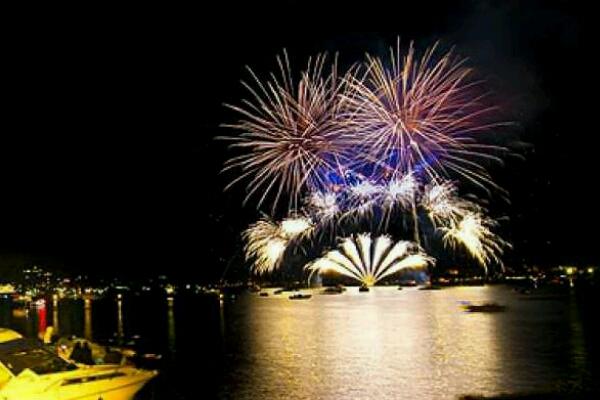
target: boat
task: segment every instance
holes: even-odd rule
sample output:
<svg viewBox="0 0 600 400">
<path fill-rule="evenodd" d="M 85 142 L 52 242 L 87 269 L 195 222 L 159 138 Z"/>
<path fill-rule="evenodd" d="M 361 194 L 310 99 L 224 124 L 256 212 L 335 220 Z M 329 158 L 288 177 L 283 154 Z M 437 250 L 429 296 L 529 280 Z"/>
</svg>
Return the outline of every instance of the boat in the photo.
<svg viewBox="0 0 600 400">
<path fill-rule="evenodd" d="M 334 286 L 336 287 L 327 287 L 321 291 L 321 294 L 326 295 L 337 295 L 342 294 L 345 290 L 345 288 L 338 286 Z"/>
<path fill-rule="evenodd" d="M 261 290 L 260 286 L 256 285 L 252 285 L 247 289 L 252 293 L 259 293 Z"/>
<path fill-rule="evenodd" d="M 404 287 L 417 287 L 418 285 L 418 283 L 414 280 L 409 280 L 407 281 L 401 281 L 399 284 L 399 286 Z"/>
<path fill-rule="evenodd" d="M 290 300 L 307 300 L 312 298 L 312 296 L 311 294 L 307 294 L 297 293 L 290 296 L 289 297 Z"/>
<path fill-rule="evenodd" d="M 479 305 L 469 304 L 463 305 L 464 309 L 468 312 L 475 313 L 490 313 L 501 312 L 505 311 L 507 307 L 496 303 L 486 303 Z"/>
<path fill-rule="evenodd" d="M 269 293 L 267 292 L 262 292 L 258 295 L 261 297 L 269 297 Z"/>
<path fill-rule="evenodd" d="M 11 300 L 14 294 L 15 294 L 15 290 L 13 286 L 9 284 L 4 285 L 0 283 L 0 299 Z"/>
<path fill-rule="evenodd" d="M 362 293 L 370 292 L 370 288 L 367 286 L 364 285 L 359 288 L 359 292 Z"/>
<path fill-rule="evenodd" d="M 45 346 L 35 339 L 18 338 L 0 343 L 0 400 L 99 400 L 132 400 L 137 392 L 159 373 L 155 371 L 142 370 L 132 366 L 114 365 L 82 365 L 67 360 L 61 357 L 48 346 Z"/>
<path fill-rule="evenodd" d="M 273 294 L 276 295 L 280 295 L 285 291 L 282 289 L 278 289 L 274 291 Z"/>
<path fill-rule="evenodd" d="M 433 285 L 425 285 L 427 286 L 420 287 L 419 290 L 422 291 L 438 291 L 443 289 L 439 286 Z"/>
</svg>

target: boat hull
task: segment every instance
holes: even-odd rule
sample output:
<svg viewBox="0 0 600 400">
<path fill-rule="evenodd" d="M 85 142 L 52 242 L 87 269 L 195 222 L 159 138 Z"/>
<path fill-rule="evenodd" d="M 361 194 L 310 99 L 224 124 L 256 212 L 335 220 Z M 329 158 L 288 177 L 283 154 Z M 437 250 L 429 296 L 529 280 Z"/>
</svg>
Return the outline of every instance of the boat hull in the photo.
<svg viewBox="0 0 600 400">
<path fill-rule="evenodd" d="M 156 372 L 148 371 L 139 374 L 138 376 L 132 377 L 117 378 L 108 380 L 91 381 L 85 381 L 65 384 L 64 380 L 55 385 L 51 384 L 47 390 L 36 390 L 35 387 L 44 388 L 44 384 L 36 385 L 33 381 L 29 384 L 22 382 L 16 386 L 12 380 L 4 389 L 0 390 L 0 397 L 4 400 L 118 400 L 133 400 L 136 393 L 140 391 L 150 380 L 156 376 Z M 16 381 L 20 378 L 14 378 Z"/>
</svg>

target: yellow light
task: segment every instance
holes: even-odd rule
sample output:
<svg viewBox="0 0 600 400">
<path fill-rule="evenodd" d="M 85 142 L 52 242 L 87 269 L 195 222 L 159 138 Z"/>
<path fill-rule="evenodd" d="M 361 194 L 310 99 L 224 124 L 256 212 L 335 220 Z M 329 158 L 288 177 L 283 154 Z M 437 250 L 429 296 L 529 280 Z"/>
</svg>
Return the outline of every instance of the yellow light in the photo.
<svg viewBox="0 0 600 400">
<path fill-rule="evenodd" d="M 373 275 L 368 275 L 364 277 L 362 282 L 365 286 L 370 287 L 374 286 L 376 284 L 377 280 Z"/>
<path fill-rule="evenodd" d="M 566 269 L 566 274 L 569 275 L 574 275 L 576 271 L 576 269 L 572 267 L 570 267 Z"/>
<path fill-rule="evenodd" d="M 593 274 L 594 272 L 594 268 L 590 268 L 592 267 L 588 268 L 588 271 L 586 271 L 590 274 Z"/>
</svg>

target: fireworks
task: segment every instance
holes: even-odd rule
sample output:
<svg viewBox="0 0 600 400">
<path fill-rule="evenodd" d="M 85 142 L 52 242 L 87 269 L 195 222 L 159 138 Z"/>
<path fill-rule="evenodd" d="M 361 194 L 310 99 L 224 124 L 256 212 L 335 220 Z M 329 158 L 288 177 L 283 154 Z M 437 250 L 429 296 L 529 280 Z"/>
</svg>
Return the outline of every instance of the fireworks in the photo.
<svg viewBox="0 0 600 400">
<path fill-rule="evenodd" d="M 435 182 L 426 187 L 421 200 L 421 204 L 428 213 L 431 220 L 434 224 L 442 225 L 451 224 L 456 225 L 459 219 L 463 218 L 466 213 L 471 209 L 477 208 L 474 204 L 465 200 L 459 198 L 457 194 L 457 187 L 451 182 L 445 182 L 439 183 Z"/>
<path fill-rule="evenodd" d="M 258 274 L 263 274 L 272 272 L 278 267 L 287 247 L 288 241 L 284 238 L 280 236 L 280 226 L 266 218 L 255 223 L 246 230 L 243 235 L 247 244 L 245 250 L 247 260 L 254 259 L 254 272 Z"/>
<path fill-rule="evenodd" d="M 381 236 L 373 240 L 369 234 L 361 234 L 355 237 L 343 239 L 339 250 L 330 251 L 322 258 L 304 267 L 312 273 L 321 273 L 334 272 L 352 278 L 367 286 L 372 286 L 383 279 L 406 269 L 420 269 L 434 263 L 434 260 L 426 255 L 413 243 L 405 241 L 395 243 L 387 236 Z"/>
<path fill-rule="evenodd" d="M 280 229 L 281 235 L 289 240 L 293 239 L 299 236 L 306 234 L 312 230 L 313 226 L 312 222 L 308 219 L 304 218 L 289 218 L 282 221 L 280 225 Z"/>
<path fill-rule="evenodd" d="M 494 261 L 502 265 L 500 258 L 503 252 L 503 248 L 508 246 L 508 244 L 495 235 L 490 228 L 495 225 L 495 221 L 475 213 L 468 213 L 458 224 L 454 224 L 449 228 L 442 228 L 445 233 L 444 238 L 444 242 L 453 248 L 463 246 L 487 271 L 487 267 L 490 262 Z"/>
<path fill-rule="evenodd" d="M 382 190 L 383 194 L 384 202 L 388 207 L 395 207 L 397 204 L 404 208 L 409 208 L 414 202 L 419 190 L 419 184 L 412 173 L 401 178 L 390 181 Z"/>
<path fill-rule="evenodd" d="M 303 189 L 318 189 L 325 188 L 328 174 L 339 170 L 339 166 L 347 157 L 347 139 L 339 121 L 344 112 L 340 99 L 345 87 L 345 80 L 338 76 L 336 62 L 332 64 L 330 71 L 326 72 L 326 56 L 317 56 L 315 60 L 310 60 L 298 83 L 294 84 L 287 55 L 278 59 L 280 74 L 278 79 L 273 73 L 270 80 L 264 83 L 250 70 L 256 88 L 246 83 L 244 85 L 252 95 L 252 100 L 243 100 L 243 106 L 228 106 L 243 116 L 239 122 L 226 126 L 242 131 L 241 135 L 224 139 L 233 141 L 231 147 L 245 150 L 243 154 L 228 161 L 225 169 L 239 169 L 243 172 L 229 186 L 241 180 L 249 179 L 247 199 L 260 191 L 261 195 L 258 204 L 262 204 L 270 193 L 274 192 L 273 209 L 283 195 L 288 196 L 290 207 L 295 207 Z"/>
<path fill-rule="evenodd" d="M 312 222 L 305 218 L 290 218 L 286 219 L 280 223 L 277 223 L 266 217 L 265 217 L 248 228 L 243 235 L 244 239 L 247 243 L 245 250 L 246 256 L 246 260 L 254 260 L 254 272 L 258 274 L 263 274 L 270 273 L 278 268 L 287 249 L 289 244 L 293 241 L 297 240 L 310 233 L 313 228 Z"/>
<path fill-rule="evenodd" d="M 504 148 L 484 144 L 483 134 L 500 126 L 495 116 L 496 106 L 486 105 L 487 97 L 466 61 L 452 53 L 438 54 L 437 44 L 418 57 L 412 43 L 403 54 L 399 41 L 389 60 L 368 56 L 364 65 L 339 75 L 336 58 L 330 64 L 322 54 L 311 60 L 295 81 L 287 55 L 277 59 L 280 71 L 263 82 L 249 69 L 253 83 L 242 83 L 252 96 L 239 106 L 228 106 L 240 115 L 240 120 L 228 126 L 242 132 L 237 136 L 226 138 L 241 154 L 227 161 L 225 170 L 236 170 L 239 174 L 228 186 L 247 180 L 247 200 L 257 196 L 259 208 L 268 199 L 274 215 L 286 198 L 288 216 L 279 223 L 265 217 L 244 232 L 246 259 L 254 261 L 253 271 L 258 274 L 270 273 L 281 267 L 288 248 L 297 246 L 307 239 L 314 243 L 317 238 L 335 237 L 353 226 L 362 230 L 367 221 L 370 229 L 380 233 L 402 225 L 414 242 L 399 242 L 394 245 L 386 235 L 373 239 L 366 234 L 344 240 L 339 250 L 332 251 L 306 268 L 312 273 L 331 270 L 370 285 L 404 268 L 422 267 L 432 263 L 419 246 L 424 235 L 431 232 L 451 250 L 463 248 L 485 268 L 492 263 L 501 264 L 500 257 L 508 244 L 491 232 L 496 224 L 475 201 L 459 197 L 458 182 L 463 179 L 483 188 L 496 187 L 484 166 Z M 423 221 L 433 229 L 420 229 Z"/>
<path fill-rule="evenodd" d="M 319 219 L 332 220 L 340 210 L 338 203 L 338 197 L 335 193 L 331 192 L 313 192 L 309 197 L 308 203 L 308 207 Z"/>
<path fill-rule="evenodd" d="M 485 122 L 496 109 L 483 105 L 485 96 L 476 93 L 478 82 L 472 78 L 472 69 L 465 65 L 465 60 L 448 53 L 436 59 L 436 45 L 427 50 L 421 59 L 417 58 L 413 45 L 402 55 L 399 41 L 396 50 L 391 50 L 391 68 L 387 68 L 384 59 L 367 56 L 367 74 L 363 77 L 351 77 L 346 103 L 352 111 L 350 123 L 355 131 L 359 133 L 356 144 L 361 150 L 361 157 L 364 163 L 376 165 L 383 176 L 401 176 L 421 171 L 430 179 L 444 177 L 452 172 L 479 185 L 494 185 L 487 172 L 477 161 L 483 159 L 498 159 L 489 153 L 500 148 L 482 145 L 477 135 L 500 124 Z"/>
</svg>

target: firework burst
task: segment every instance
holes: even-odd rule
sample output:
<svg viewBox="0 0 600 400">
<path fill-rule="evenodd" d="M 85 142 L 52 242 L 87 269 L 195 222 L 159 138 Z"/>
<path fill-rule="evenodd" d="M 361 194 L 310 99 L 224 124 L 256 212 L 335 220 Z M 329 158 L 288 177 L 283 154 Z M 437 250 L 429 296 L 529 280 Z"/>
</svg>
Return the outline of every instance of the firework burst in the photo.
<svg viewBox="0 0 600 400">
<path fill-rule="evenodd" d="M 356 132 L 361 133 L 355 145 L 360 147 L 363 163 L 377 167 L 379 176 L 403 176 L 414 173 L 421 173 L 432 180 L 455 173 L 480 186 L 495 186 L 481 162 L 485 159 L 501 160 L 491 154 L 501 148 L 480 144 L 479 135 L 501 124 L 485 122 L 497 108 L 483 105 L 485 96 L 475 94 L 480 83 L 473 78 L 472 69 L 465 65 L 465 60 L 448 53 L 436 59 L 436 45 L 426 51 L 421 59 L 417 58 L 412 43 L 406 54 L 402 54 L 399 41 L 397 48 L 391 50 L 391 68 L 380 58 L 368 56 L 366 74 L 361 77 L 352 76 L 348 84 L 351 90 L 344 101 L 352 111 L 350 122 Z"/>
<path fill-rule="evenodd" d="M 259 196 L 258 206 L 262 204 L 270 193 L 274 195 L 273 210 L 282 197 L 289 197 L 289 208 L 296 208 L 300 196 L 305 189 L 320 190 L 327 187 L 329 173 L 339 173 L 340 166 L 347 161 L 348 140 L 346 136 L 347 131 L 340 122 L 345 112 L 340 98 L 346 87 L 345 82 L 353 72 L 344 77 L 338 77 L 336 60 L 329 68 L 325 56 L 321 55 L 309 61 L 297 84 L 293 80 L 286 52 L 283 58 L 278 58 L 280 76 L 271 73 L 271 79 L 263 83 L 250 69 L 255 84 L 243 83 L 252 96 L 252 100 L 244 100 L 241 106 L 227 106 L 241 115 L 241 119 L 235 124 L 225 125 L 242 132 L 239 136 L 224 138 L 233 142 L 230 147 L 242 149 L 244 154 L 229 160 L 224 169 L 240 169 L 241 173 L 228 187 L 242 180 L 249 179 L 246 201 L 254 195 Z"/>
<path fill-rule="evenodd" d="M 460 198 L 458 195 L 458 189 L 451 181 L 441 182 L 442 183 L 435 182 L 425 187 L 422 195 L 420 204 L 427 212 L 432 222 L 436 225 L 440 225 L 444 226 L 451 225 L 457 225 L 460 219 L 464 218 L 465 214 L 471 210 L 477 209 L 477 206 L 473 203 Z"/>
<path fill-rule="evenodd" d="M 243 237 L 246 243 L 245 252 L 246 256 L 246 260 L 254 260 L 253 271 L 257 274 L 263 274 L 270 273 L 277 269 L 288 245 L 288 240 L 280 236 L 280 226 L 271 220 L 264 218 L 253 224 L 243 233 Z"/>
<path fill-rule="evenodd" d="M 329 221 L 335 218 L 335 216 L 340 212 L 340 206 L 338 202 L 338 195 L 333 192 L 317 192 L 312 193 L 309 197 L 307 203 L 307 207 L 310 212 L 316 215 L 320 220 Z"/>
<path fill-rule="evenodd" d="M 444 233 L 444 243 L 454 249 L 462 246 L 486 269 L 491 262 L 495 262 L 502 266 L 500 257 L 503 253 L 504 249 L 509 245 L 492 232 L 491 228 L 496 225 L 496 221 L 473 212 L 469 212 L 457 223 L 452 223 L 450 227 L 441 229 Z"/>
<path fill-rule="evenodd" d="M 352 278 L 367 286 L 372 286 L 383 279 L 406 269 L 420 269 L 434 263 L 433 259 L 424 254 L 421 249 L 412 242 L 402 241 L 395 243 L 387 236 L 381 236 L 374 239 L 368 234 L 360 234 L 355 237 L 343 239 L 338 250 L 330 251 L 323 257 L 309 264 L 305 267 L 311 274 L 333 272 Z"/>
<path fill-rule="evenodd" d="M 289 245 L 310 236 L 314 226 L 310 219 L 300 217 L 292 218 L 288 218 L 279 223 L 275 222 L 266 216 L 249 227 L 243 234 L 243 238 L 247 244 L 245 248 L 246 260 L 254 260 L 254 265 L 253 269 L 255 273 L 260 275 L 274 272 L 279 268 Z"/>
</svg>

